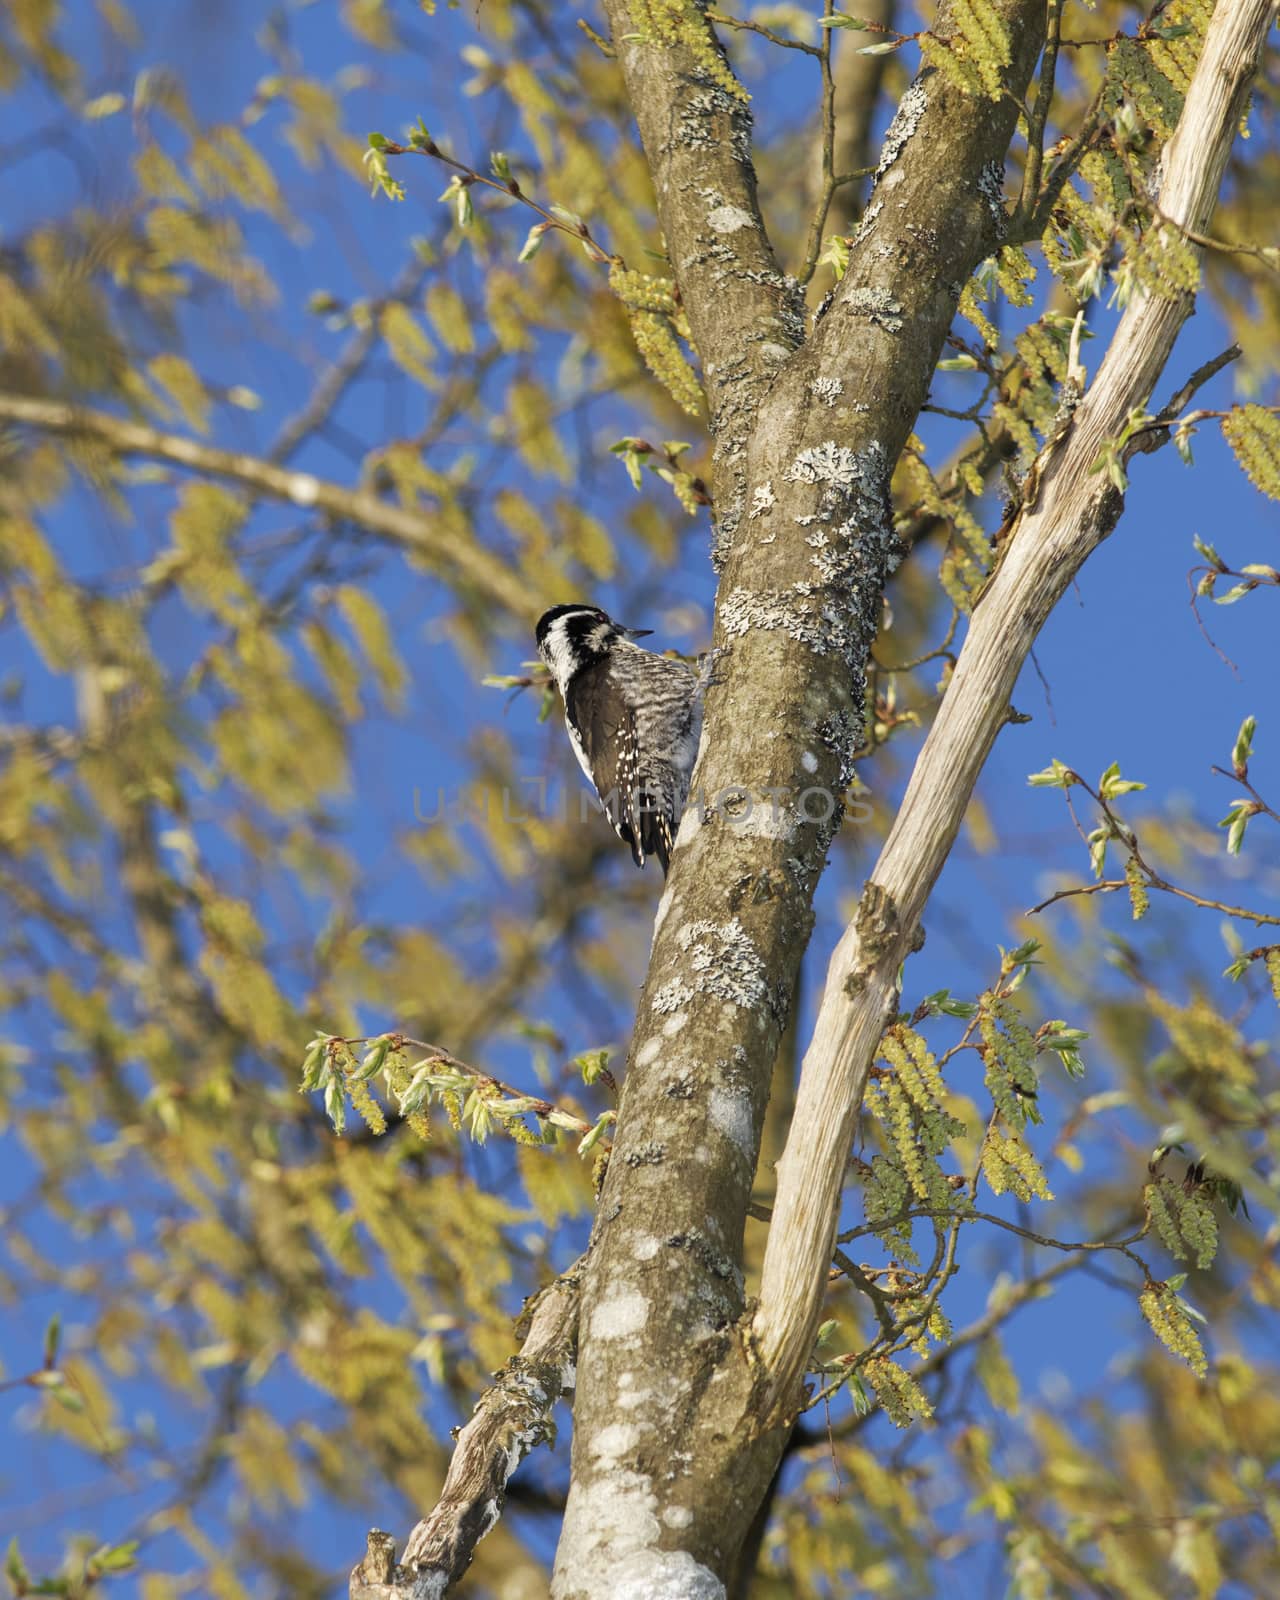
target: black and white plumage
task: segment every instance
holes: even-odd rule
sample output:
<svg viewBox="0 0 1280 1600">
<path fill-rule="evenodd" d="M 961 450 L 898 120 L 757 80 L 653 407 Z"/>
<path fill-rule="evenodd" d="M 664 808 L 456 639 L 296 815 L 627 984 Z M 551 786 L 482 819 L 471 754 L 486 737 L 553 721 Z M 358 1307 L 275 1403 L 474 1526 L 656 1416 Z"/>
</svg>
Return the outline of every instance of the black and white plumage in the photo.
<svg viewBox="0 0 1280 1600">
<path fill-rule="evenodd" d="M 536 625 L 537 646 L 563 697 L 567 730 L 579 765 L 594 787 L 618 836 L 629 846 L 635 863 L 642 868 L 648 855 L 656 856 L 665 874 L 687 794 L 701 731 L 702 681 L 698 672 L 683 662 L 644 650 L 630 641 L 651 631 L 623 628 L 596 606 L 575 603 L 559 605 L 545 612 Z"/>
</svg>

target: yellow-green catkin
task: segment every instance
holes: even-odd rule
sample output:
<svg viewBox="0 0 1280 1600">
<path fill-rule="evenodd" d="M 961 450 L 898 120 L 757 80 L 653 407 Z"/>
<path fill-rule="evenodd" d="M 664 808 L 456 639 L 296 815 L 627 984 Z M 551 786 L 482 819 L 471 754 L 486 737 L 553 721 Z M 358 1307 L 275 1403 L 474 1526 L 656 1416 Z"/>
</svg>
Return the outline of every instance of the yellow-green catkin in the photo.
<svg viewBox="0 0 1280 1600">
<path fill-rule="evenodd" d="M 647 42 L 671 48 L 683 47 L 690 54 L 695 70 L 736 100 L 747 102 L 750 97 L 734 75 L 704 13 L 705 5 L 701 6 L 694 0 L 631 0 L 631 13 L 637 34 Z"/>
<path fill-rule="evenodd" d="M 867 1361 L 863 1370 L 886 1414 L 897 1428 L 906 1428 L 917 1418 L 928 1420 L 933 1417 L 933 1407 L 915 1379 L 886 1357 L 875 1357 Z"/>
<path fill-rule="evenodd" d="M 1146 913 L 1149 908 L 1149 896 L 1146 878 L 1136 858 L 1130 854 L 1125 867 L 1125 878 L 1128 889 L 1133 919 L 1140 920 Z"/>
<path fill-rule="evenodd" d="M 1173 1353 L 1186 1362 L 1199 1378 L 1207 1376 L 1208 1364 L 1200 1339 L 1190 1318 L 1174 1292 L 1163 1284 L 1150 1284 L 1140 1294 L 1140 1305 L 1144 1316 L 1158 1339 Z"/>
</svg>

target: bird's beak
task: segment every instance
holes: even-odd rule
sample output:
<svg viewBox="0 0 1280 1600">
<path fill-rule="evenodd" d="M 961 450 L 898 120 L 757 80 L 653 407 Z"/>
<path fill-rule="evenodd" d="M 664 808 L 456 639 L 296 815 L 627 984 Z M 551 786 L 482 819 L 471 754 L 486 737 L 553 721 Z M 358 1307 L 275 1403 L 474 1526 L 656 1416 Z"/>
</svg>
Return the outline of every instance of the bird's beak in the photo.
<svg viewBox="0 0 1280 1600">
<path fill-rule="evenodd" d="M 654 630 L 646 629 L 623 628 L 622 631 L 626 636 L 632 639 L 651 636 Z"/>
</svg>

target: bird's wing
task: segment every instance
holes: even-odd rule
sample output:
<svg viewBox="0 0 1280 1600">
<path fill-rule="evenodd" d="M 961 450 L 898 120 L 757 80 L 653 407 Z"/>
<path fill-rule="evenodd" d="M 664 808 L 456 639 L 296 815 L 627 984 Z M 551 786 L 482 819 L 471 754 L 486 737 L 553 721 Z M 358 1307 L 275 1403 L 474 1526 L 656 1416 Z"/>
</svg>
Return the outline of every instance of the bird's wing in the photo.
<svg viewBox="0 0 1280 1600">
<path fill-rule="evenodd" d="M 603 664 L 584 669 L 571 680 L 566 698 L 566 720 L 579 764 L 592 783 L 618 837 L 629 846 L 637 866 L 644 866 L 647 845 L 644 838 L 646 818 L 640 812 L 640 755 L 635 718 Z"/>
</svg>

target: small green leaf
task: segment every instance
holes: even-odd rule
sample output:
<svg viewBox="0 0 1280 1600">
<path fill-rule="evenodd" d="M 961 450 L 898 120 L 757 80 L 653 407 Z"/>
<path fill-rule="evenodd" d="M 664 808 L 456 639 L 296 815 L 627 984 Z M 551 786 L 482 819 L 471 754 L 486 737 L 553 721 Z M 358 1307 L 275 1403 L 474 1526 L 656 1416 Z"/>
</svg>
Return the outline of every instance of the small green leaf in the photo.
<svg viewBox="0 0 1280 1600">
<path fill-rule="evenodd" d="M 1250 807 L 1242 806 L 1219 826 L 1228 825 L 1227 846 L 1228 852 L 1233 855 L 1239 855 L 1242 848 L 1249 819 L 1253 813 Z"/>
<path fill-rule="evenodd" d="M 850 257 L 851 241 L 849 236 L 835 234 L 828 238 L 824 249 L 818 260 L 818 266 L 827 266 L 831 268 L 837 281 L 841 281 L 847 270 Z"/>
<path fill-rule="evenodd" d="M 325 1104 L 326 1110 L 336 1133 L 341 1134 L 345 1131 L 346 1117 L 345 1092 L 341 1079 L 335 1075 L 325 1090 Z"/>
<path fill-rule="evenodd" d="M 583 1156 L 589 1153 L 601 1139 L 608 1128 L 612 1126 L 616 1120 L 616 1113 L 611 1109 L 602 1114 L 594 1125 L 578 1144 L 578 1153 Z"/>
<path fill-rule="evenodd" d="M 1224 594 L 1213 596 L 1214 604 L 1225 605 L 1233 604 L 1252 591 L 1255 586 L 1252 582 L 1235 585 Z"/>
<path fill-rule="evenodd" d="M 1243 719 L 1233 747 L 1232 759 L 1237 775 L 1243 777 L 1247 775 L 1248 762 L 1252 752 L 1252 743 L 1256 727 L 1256 718 L 1251 715 Z"/>
<path fill-rule="evenodd" d="M 1028 786 L 1043 787 L 1058 787 L 1065 790 L 1079 781 L 1078 777 L 1070 767 L 1055 758 L 1050 767 L 1028 777 Z"/>
<path fill-rule="evenodd" d="M 98 1572 L 103 1574 L 127 1571 L 135 1565 L 136 1553 L 139 1547 L 139 1541 L 135 1540 L 116 1546 L 101 1546 L 89 1559 L 90 1565 L 96 1568 Z"/>
<path fill-rule="evenodd" d="M 585 1084 L 590 1085 L 595 1083 L 607 1069 L 610 1053 L 608 1049 L 601 1049 L 584 1053 L 574 1058 L 574 1065 L 578 1067 Z"/>
<path fill-rule="evenodd" d="M 16 1592 L 21 1593 L 21 1587 L 29 1583 L 30 1575 L 21 1556 L 16 1535 L 11 1540 L 7 1550 L 5 1562 L 5 1572 Z"/>
<path fill-rule="evenodd" d="M 1220 573 L 1227 571 L 1227 566 L 1217 552 L 1215 547 L 1202 539 L 1197 535 L 1193 535 L 1193 545 L 1197 552 L 1216 571 Z"/>
<path fill-rule="evenodd" d="M 533 225 L 530 229 L 523 245 L 517 257 L 517 261 L 521 263 L 528 261 L 536 254 L 550 225 L 546 220 Z"/>
<path fill-rule="evenodd" d="M 1113 762 L 1103 773 L 1099 780 L 1099 793 L 1103 799 L 1111 799 L 1128 793 L 1145 789 L 1145 783 L 1132 780 L 1126 780 L 1121 777 L 1118 762 Z"/>
<path fill-rule="evenodd" d="M 55 1366 L 61 1337 L 61 1318 L 59 1313 L 55 1313 L 51 1318 L 47 1326 L 45 1334 L 43 1355 L 45 1368 L 50 1369 Z"/>
</svg>

